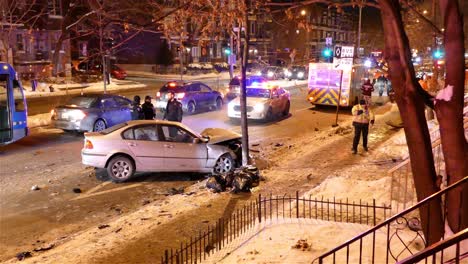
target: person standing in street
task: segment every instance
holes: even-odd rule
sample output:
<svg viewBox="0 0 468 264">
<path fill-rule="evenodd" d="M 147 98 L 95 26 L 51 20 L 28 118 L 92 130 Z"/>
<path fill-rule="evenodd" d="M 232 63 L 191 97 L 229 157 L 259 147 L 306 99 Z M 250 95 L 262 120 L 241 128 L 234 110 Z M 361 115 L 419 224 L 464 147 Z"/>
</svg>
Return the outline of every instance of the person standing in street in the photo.
<svg viewBox="0 0 468 264">
<path fill-rule="evenodd" d="M 366 103 L 366 100 L 360 100 L 359 104 L 355 105 L 352 109 L 352 114 L 354 117 L 353 124 L 355 131 L 353 142 L 352 150 L 353 154 L 357 154 L 357 148 L 360 140 L 361 132 L 363 139 L 363 145 L 364 151 L 368 152 L 368 138 L 369 124 L 374 124 L 375 117 L 373 112 Z"/>
<path fill-rule="evenodd" d="M 176 99 L 175 94 L 174 92 L 170 92 L 170 97 L 167 104 L 163 119 L 167 119 L 168 121 L 172 121 L 181 122 L 182 120 L 183 113 L 182 104 Z M 169 128 L 169 136 L 172 138 L 176 137 L 178 131 L 177 127 L 172 126 L 170 127 Z"/>
<path fill-rule="evenodd" d="M 135 97 L 134 95 L 134 99 L 132 103 L 132 119 L 135 120 L 140 120 L 144 119 L 143 111 L 142 110 L 141 105 L 140 101 L 141 102 L 140 96 L 136 95 Z"/>
<path fill-rule="evenodd" d="M 366 79 L 365 83 L 362 85 L 361 89 L 363 97 L 368 107 L 370 107 L 372 102 L 371 103 L 372 93 L 374 90 L 374 88 L 369 79 Z"/>
<path fill-rule="evenodd" d="M 166 109 L 164 115 L 164 119 L 171 121 L 181 122 L 182 120 L 183 113 L 182 104 L 176 99 L 175 94 L 174 92 L 170 92 L 170 97 L 167 103 Z"/>
<path fill-rule="evenodd" d="M 152 103 L 151 102 L 151 98 L 150 96 L 146 96 L 145 98 L 145 102 L 146 103 L 142 104 L 142 108 L 143 116 L 145 120 L 151 120 L 155 119 L 156 116 L 154 107 Z"/>
</svg>

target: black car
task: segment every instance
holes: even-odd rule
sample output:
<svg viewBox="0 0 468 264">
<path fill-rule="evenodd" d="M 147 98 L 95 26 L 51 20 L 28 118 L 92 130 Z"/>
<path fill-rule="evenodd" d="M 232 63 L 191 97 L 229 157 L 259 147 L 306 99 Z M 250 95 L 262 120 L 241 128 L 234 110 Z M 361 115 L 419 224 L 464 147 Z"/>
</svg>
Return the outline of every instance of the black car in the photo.
<svg viewBox="0 0 468 264">
<path fill-rule="evenodd" d="M 239 96 L 240 94 L 241 81 L 241 77 L 239 76 L 235 76 L 237 77 L 232 78 L 229 84 L 229 88 L 226 97 L 229 101 Z M 246 85 L 249 86 L 255 85 L 255 82 L 259 84 L 267 81 L 268 80 L 261 76 L 248 76 Z"/>
<path fill-rule="evenodd" d="M 272 80 L 284 79 L 286 77 L 285 74 L 285 69 L 281 68 L 283 67 L 274 66 L 270 66 L 265 68 L 261 71 L 261 76 L 267 79 Z"/>
<path fill-rule="evenodd" d="M 307 67 L 303 66 L 292 66 L 287 72 L 287 78 L 290 80 L 294 79 L 299 80 L 303 80 L 307 79 L 308 75 Z"/>
<path fill-rule="evenodd" d="M 223 105 L 223 95 L 217 91 L 212 90 L 208 85 L 200 82 L 187 82 L 173 81 L 167 83 L 157 92 L 155 108 L 162 112 L 165 111 L 170 92 L 174 92 L 177 99 L 181 102 L 185 113 L 192 114 L 203 109 L 221 109 Z"/>
</svg>

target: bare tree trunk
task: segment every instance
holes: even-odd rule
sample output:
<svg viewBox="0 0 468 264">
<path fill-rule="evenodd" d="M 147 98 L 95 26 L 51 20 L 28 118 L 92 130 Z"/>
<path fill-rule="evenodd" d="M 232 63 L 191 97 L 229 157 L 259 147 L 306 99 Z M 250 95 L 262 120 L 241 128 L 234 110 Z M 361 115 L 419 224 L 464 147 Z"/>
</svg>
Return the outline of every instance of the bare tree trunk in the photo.
<svg viewBox="0 0 468 264">
<path fill-rule="evenodd" d="M 65 23 L 63 23 L 62 28 L 59 39 L 58 39 L 55 47 L 54 50 L 53 59 L 52 57 L 53 70 L 52 75 L 55 77 L 57 77 L 59 73 L 60 53 L 60 52 L 63 42 L 66 38 L 66 32 Z"/>
<path fill-rule="evenodd" d="M 446 88 L 450 86 L 453 87 L 453 95 L 448 101 L 440 100 L 436 100 L 435 108 L 440 127 L 441 140 L 445 163 L 446 173 L 449 185 L 460 180 L 468 174 L 468 145 L 465 138 L 463 125 L 464 89 L 465 68 L 464 65 L 464 46 L 463 21 L 459 10 L 458 1 L 448 0 L 440 0 L 441 15 L 443 16 L 445 29 L 444 34 L 444 40 L 446 59 L 446 78 L 445 82 Z M 464 188 L 459 188 L 450 193 L 447 200 L 448 208 L 448 224 L 455 233 L 467 227 L 468 227 L 468 184 L 462 187 Z"/>
<path fill-rule="evenodd" d="M 385 56 L 389 63 L 389 68 L 390 78 L 396 93 L 396 101 L 401 113 L 411 161 L 412 172 L 414 179 L 418 202 L 439 190 L 436 184 L 436 175 L 430 137 L 424 113 L 424 101 L 422 96 L 418 91 L 413 67 L 411 63 L 411 54 L 409 48 L 409 43 L 406 34 L 405 34 L 398 0 L 380 0 L 381 14 L 385 38 Z M 442 211 L 440 205 L 440 200 L 435 200 L 427 206 L 421 207 L 420 213 L 423 231 L 428 245 L 435 243 L 441 238 L 444 232 L 444 225 L 442 219 Z"/>
</svg>

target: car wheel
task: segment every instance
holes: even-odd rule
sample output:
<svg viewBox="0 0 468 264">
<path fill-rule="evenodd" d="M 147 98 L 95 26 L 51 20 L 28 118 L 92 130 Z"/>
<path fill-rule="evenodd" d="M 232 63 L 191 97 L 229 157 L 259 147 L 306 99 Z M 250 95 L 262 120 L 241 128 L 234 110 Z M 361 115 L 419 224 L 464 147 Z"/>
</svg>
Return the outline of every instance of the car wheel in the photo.
<svg viewBox="0 0 468 264">
<path fill-rule="evenodd" d="M 96 120 L 96 121 L 93 126 L 93 130 L 94 132 L 98 132 L 103 130 L 107 128 L 105 121 L 101 119 L 100 119 Z"/>
<path fill-rule="evenodd" d="M 190 114 L 194 114 L 195 112 L 195 103 L 192 101 L 190 101 L 187 105 L 187 113 Z"/>
<path fill-rule="evenodd" d="M 273 112 L 271 107 L 270 107 L 267 112 L 267 113 L 265 117 L 265 121 L 266 121 L 268 122 L 273 120 Z"/>
<path fill-rule="evenodd" d="M 117 156 L 113 158 L 112 158 L 107 167 L 107 171 L 108 175 L 112 181 L 117 182 L 123 182 L 129 180 L 133 175 L 135 171 L 135 167 L 133 162 L 128 158 L 124 156 Z"/>
<path fill-rule="evenodd" d="M 221 110 L 223 105 L 223 101 L 222 99 L 218 97 L 216 101 L 216 108 L 217 110 Z"/>
<path fill-rule="evenodd" d="M 288 101 L 286 105 L 285 109 L 284 109 L 282 114 L 284 115 L 282 116 L 288 116 L 290 111 L 290 101 Z"/>
<path fill-rule="evenodd" d="M 215 165 L 214 168 L 214 173 L 219 173 L 217 174 L 226 173 L 232 171 L 234 168 L 234 162 L 230 154 L 224 154 L 217 160 Z"/>
</svg>

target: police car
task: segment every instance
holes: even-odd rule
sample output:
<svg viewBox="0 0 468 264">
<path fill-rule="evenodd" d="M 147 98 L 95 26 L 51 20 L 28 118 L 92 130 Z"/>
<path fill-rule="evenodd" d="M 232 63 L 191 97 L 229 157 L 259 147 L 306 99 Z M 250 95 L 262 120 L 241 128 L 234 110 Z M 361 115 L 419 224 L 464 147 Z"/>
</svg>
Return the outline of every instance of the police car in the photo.
<svg viewBox="0 0 468 264">
<path fill-rule="evenodd" d="M 277 85 L 273 85 L 266 83 L 254 83 L 246 88 L 247 114 L 247 118 L 250 119 L 269 121 L 273 120 L 277 115 L 285 116 L 289 115 L 290 107 L 290 93 Z M 240 99 L 238 96 L 228 104 L 228 117 L 233 120 L 241 118 Z"/>
</svg>

